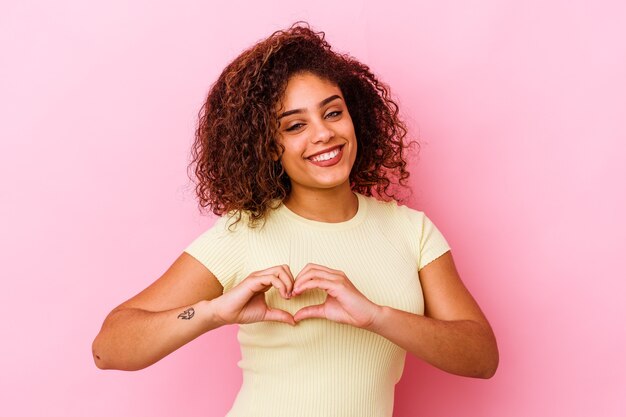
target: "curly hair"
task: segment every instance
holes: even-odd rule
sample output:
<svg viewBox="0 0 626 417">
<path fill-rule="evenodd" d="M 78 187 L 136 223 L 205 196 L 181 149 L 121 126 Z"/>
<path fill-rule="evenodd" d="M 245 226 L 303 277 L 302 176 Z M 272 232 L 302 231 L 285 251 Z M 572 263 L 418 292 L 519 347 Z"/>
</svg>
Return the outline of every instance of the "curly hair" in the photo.
<svg viewBox="0 0 626 417">
<path fill-rule="evenodd" d="M 398 106 L 390 97 L 389 88 L 372 73 L 367 66 L 348 55 L 334 52 L 326 40 L 324 32 L 315 32 L 304 22 L 297 22 L 286 30 L 280 30 L 246 50 L 226 67 L 211 88 L 206 101 L 199 112 L 199 121 L 191 153 L 192 159 L 188 170 L 194 170 L 197 181 L 195 189 L 200 209 L 207 207 L 218 216 L 232 212 L 240 220 L 243 211 L 248 215 L 251 228 L 290 193 L 290 181 L 280 162 L 275 160 L 271 155 L 280 155 L 283 149 L 276 139 L 279 125 L 275 109 L 284 93 L 289 79 L 295 74 L 312 73 L 337 85 L 342 92 L 353 123 L 358 145 L 356 159 L 350 174 L 350 184 L 353 191 L 384 200 L 397 199 L 395 185 L 405 186 L 410 173 L 406 170 L 405 149 L 410 145 L 403 142 L 408 130 L 399 116 Z"/>
</svg>

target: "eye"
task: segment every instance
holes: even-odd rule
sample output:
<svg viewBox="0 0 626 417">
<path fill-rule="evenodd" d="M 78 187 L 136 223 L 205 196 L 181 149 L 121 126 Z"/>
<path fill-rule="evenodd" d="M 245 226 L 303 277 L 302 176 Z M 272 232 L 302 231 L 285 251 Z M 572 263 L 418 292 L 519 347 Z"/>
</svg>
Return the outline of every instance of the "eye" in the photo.
<svg viewBox="0 0 626 417">
<path fill-rule="evenodd" d="M 325 117 L 328 118 L 334 118 L 339 117 L 342 113 L 342 111 L 336 110 L 338 111 L 333 111 L 328 113 Z"/>
<path fill-rule="evenodd" d="M 301 128 L 301 127 L 305 125 L 302 123 L 296 123 L 287 128 L 285 130 L 289 132 L 297 130 Z"/>
</svg>

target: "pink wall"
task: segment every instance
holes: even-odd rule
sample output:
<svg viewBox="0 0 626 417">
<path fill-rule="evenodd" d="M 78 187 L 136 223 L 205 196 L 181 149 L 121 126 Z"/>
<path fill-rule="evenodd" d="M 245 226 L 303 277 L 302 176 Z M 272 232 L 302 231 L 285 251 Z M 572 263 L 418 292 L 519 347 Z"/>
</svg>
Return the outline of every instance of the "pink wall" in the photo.
<svg viewBox="0 0 626 417">
<path fill-rule="evenodd" d="M 192 239 L 208 227 L 213 220 L 198 216 L 185 170 L 197 112 L 207 89 L 227 62 L 251 43 L 302 17 L 326 32 L 334 46 L 363 60 L 390 85 L 423 145 L 420 159 L 412 171 L 413 205 L 427 212 L 451 242 L 460 273 L 494 325 L 501 349 L 501 365 L 494 379 L 483 381 L 450 376 L 410 358 L 397 394 L 395 416 L 622 416 L 626 411 L 626 346 L 623 257 L 626 228 L 625 160 L 626 148 L 626 9 L 624 2 L 542 1 L 417 1 L 413 7 L 393 1 L 273 2 L 271 7 L 231 0 L 217 6 L 204 2 L 109 1 L 100 3 L 64 0 L 4 2 L 0 16 L 0 142 L 2 297 L 0 414 L 4 416 L 223 416 L 233 400 L 240 380 L 235 328 L 225 328 L 203 336 L 148 369 L 134 373 L 98 370 L 91 361 L 90 344 L 107 312 L 158 277 Z"/>
</svg>

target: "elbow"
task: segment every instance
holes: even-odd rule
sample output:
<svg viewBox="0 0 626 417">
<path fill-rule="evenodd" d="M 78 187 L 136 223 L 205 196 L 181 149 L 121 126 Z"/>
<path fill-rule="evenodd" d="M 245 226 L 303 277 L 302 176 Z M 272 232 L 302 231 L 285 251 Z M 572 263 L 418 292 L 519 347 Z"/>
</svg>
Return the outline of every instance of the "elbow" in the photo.
<svg viewBox="0 0 626 417">
<path fill-rule="evenodd" d="M 496 347 L 495 343 L 489 354 L 485 355 L 484 360 L 479 372 L 474 377 L 485 379 L 491 379 L 495 374 L 498 368 L 499 364 L 499 354 L 497 346 Z"/>
<path fill-rule="evenodd" d="M 92 344 L 92 355 L 95 366 L 99 369 L 104 370 L 131 370 L 120 366 L 113 361 L 110 360 L 111 356 L 107 351 L 100 340 L 100 333 L 94 340 Z"/>
<path fill-rule="evenodd" d="M 117 363 L 107 360 L 106 357 L 93 350 L 92 352 L 95 365 L 98 369 L 105 370 L 135 371 L 137 371 L 145 368 L 147 366 L 138 366 L 130 364 L 122 363 Z"/>
<path fill-rule="evenodd" d="M 103 370 L 112 369 L 111 367 L 107 366 L 105 362 L 97 355 L 94 352 L 94 360 L 95 366 L 99 369 Z"/>
<path fill-rule="evenodd" d="M 102 354 L 102 350 L 100 346 L 99 339 L 99 334 L 92 343 L 92 356 L 96 367 L 103 370 L 112 369 L 112 367 L 108 365 L 104 359 L 104 355 Z"/>
<path fill-rule="evenodd" d="M 147 366 L 118 365 L 108 362 L 102 358 L 94 354 L 94 360 L 96 367 L 102 370 L 108 370 L 131 371 L 137 371 L 145 368 Z"/>
<path fill-rule="evenodd" d="M 470 354 L 466 355 L 461 362 L 462 364 L 460 368 L 451 372 L 462 376 L 483 379 L 490 379 L 495 375 L 499 365 L 499 352 L 495 337 L 489 337 L 481 343 L 469 350 Z"/>
<path fill-rule="evenodd" d="M 489 379 L 493 377 L 494 376 L 496 372 L 498 367 L 498 363 L 496 359 L 495 363 L 491 364 L 487 366 L 482 369 L 480 374 L 476 375 L 477 378 L 485 379 Z"/>
<path fill-rule="evenodd" d="M 498 366 L 498 357 L 494 358 L 484 358 L 484 360 L 474 362 L 473 366 L 466 368 L 459 369 L 453 370 L 449 370 L 450 373 L 455 374 L 461 376 L 480 379 L 488 379 L 492 378 L 495 374 L 497 370 Z"/>
<path fill-rule="evenodd" d="M 483 338 L 482 345 L 479 363 L 481 364 L 478 369 L 479 372 L 476 373 L 475 377 L 485 379 L 490 379 L 495 375 L 499 365 L 499 351 L 497 342 L 494 334 L 490 327 L 488 326 L 486 334 Z"/>
<path fill-rule="evenodd" d="M 92 354 L 95 366 L 99 369 L 104 370 L 136 371 L 146 368 L 150 363 L 137 363 L 116 355 L 107 352 L 99 342 L 98 338 L 97 336 L 92 345 Z"/>
<path fill-rule="evenodd" d="M 125 347 L 126 343 L 118 343 L 119 338 L 112 329 L 110 321 L 112 316 L 120 309 L 116 307 L 107 317 L 102 327 L 97 335 L 94 339 L 91 346 L 93 360 L 96 367 L 103 370 L 111 370 L 134 371 L 146 368 L 149 364 L 138 362 Z"/>
</svg>

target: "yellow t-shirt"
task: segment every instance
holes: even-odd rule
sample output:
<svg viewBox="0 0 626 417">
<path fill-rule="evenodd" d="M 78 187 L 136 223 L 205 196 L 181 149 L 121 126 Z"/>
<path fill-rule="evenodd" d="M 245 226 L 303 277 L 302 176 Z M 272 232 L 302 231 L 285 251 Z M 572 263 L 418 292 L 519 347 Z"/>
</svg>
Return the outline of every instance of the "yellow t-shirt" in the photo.
<svg viewBox="0 0 626 417">
<path fill-rule="evenodd" d="M 269 214 L 263 227 L 249 228 L 243 220 L 228 231 L 232 219 L 225 215 L 184 250 L 202 263 L 217 277 L 226 292 L 252 272 L 287 263 L 295 277 L 308 262 L 343 271 L 355 286 L 373 302 L 417 314 L 423 314 L 424 304 L 418 271 L 450 249 L 444 237 L 424 213 L 393 202 L 384 202 L 356 193 L 359 204 L 357 214 L 350 220 L 338 223 L 318 222 L 301 217 L 283 205 Z M 392 417 L 395 385 L 402 375 L 406 351 L 384 338 L 372 332 L 322 319 L 307 319 L 293 327 L 282 323 L 268 322 L 240 325 L 238 335 L 242 356 L 239 366 L 243 373 L 243 384 L 227 417 Z M 267 305 L 294 313 L 303 307 L 324 302 L 326 293 L 318 289 L 306 292 L 293 299 L 284 300 L 273 287 L 266 294 Z"/>
</svg>

